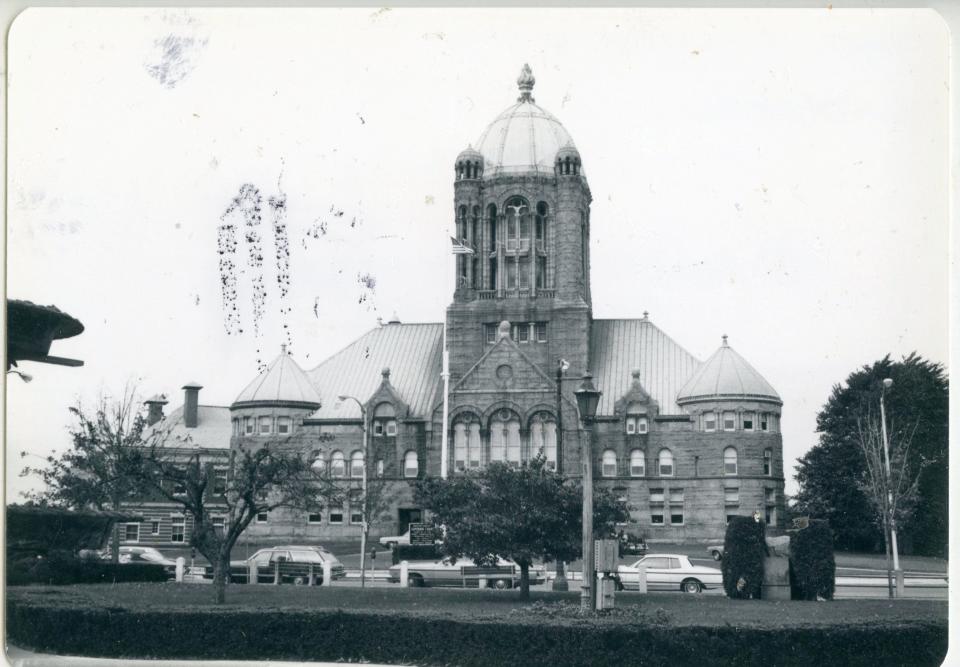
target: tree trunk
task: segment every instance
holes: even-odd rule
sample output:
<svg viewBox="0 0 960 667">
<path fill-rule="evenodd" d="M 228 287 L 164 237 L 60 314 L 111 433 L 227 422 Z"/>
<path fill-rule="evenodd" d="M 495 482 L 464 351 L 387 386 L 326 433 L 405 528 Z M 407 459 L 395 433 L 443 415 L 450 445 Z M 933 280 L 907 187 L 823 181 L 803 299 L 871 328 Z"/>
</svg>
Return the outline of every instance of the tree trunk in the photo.
<svg viewBox="0 0 960 667">
<path fill-rule="evenodd" d="M 520 563 L 521 580 L 520 581 L 520 597 L 523 601 L 529 599 L 529 564 L 525 563 Z"/>
<path fill-rule="evenodd" d="M 888 585 L 888 594 L 889 598 L 893 598 L 893 574 L 891 560 L 891 548 L 889 526 L 887 519 L 885 515 L 883 523 L 883 529 L 885 541 L 885 550 Z"/>
<path fill-rule="evenodd" d="M 120 531 L 118 522 L 114 521 L 112 529 L 111 552 L 111 561 L 114 565 L 119 563 L 119 547 Z M 112 508 L 114 512 L 120 512 L 120 503 L 115 500 L 112 503 Z"/>
<path fill-rule="evenodd" d="M 225 588 L 230 575 L 230 551 L 226 549 L 226 553 L 220 552 L 214 566 L 214 572 L 213 587 L 215 591 L 215 604 L 223 604 L 225 601 Z"/>
</svg>

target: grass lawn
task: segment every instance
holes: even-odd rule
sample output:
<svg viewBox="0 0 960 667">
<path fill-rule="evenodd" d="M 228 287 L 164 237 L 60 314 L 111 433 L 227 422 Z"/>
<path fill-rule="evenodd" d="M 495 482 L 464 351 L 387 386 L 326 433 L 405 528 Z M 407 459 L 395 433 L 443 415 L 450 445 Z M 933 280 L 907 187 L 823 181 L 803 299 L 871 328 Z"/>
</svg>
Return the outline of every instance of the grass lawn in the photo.
<svg viewBox="0 0 960 667">
<path fill-rule="evenodd" d="M 7 587 L 7 596 L 10 602 L 42 603 L 87 609 L 99 608 L 113 611 L 150 612 L 193 610 L 208 608 L 228 611 L 335 610 L 480 621 L 543 622 L 543 603 L 565 603 L 572 607 L 578 604 L 578 593 L 531 592 L 530 602 L 520 601 L 518 591 L 461 590 L 418 588 L 382 588 L 362 589 L 350 587 L 321 588 L 232 585 L 227 588 L 227 604 L 218 608 L 213 603 L 213 591 L 210 586 L 132 583 L 61 586 Z M 711 627 L 728 626 L 764 628 L 829 626 L 835 624 L 947 620 L 946 601 L 916 600 L 843 600 L 824 602 L 784 602 L 731 600 L 721 596 L 666 594 L 622 594 L 617 597 L 618 610 L 602 618 L 573 620 L 609 623 L 636 621 L 636 612 L 656 613 L 658 622 L 666 625 Z"/>
</svg>

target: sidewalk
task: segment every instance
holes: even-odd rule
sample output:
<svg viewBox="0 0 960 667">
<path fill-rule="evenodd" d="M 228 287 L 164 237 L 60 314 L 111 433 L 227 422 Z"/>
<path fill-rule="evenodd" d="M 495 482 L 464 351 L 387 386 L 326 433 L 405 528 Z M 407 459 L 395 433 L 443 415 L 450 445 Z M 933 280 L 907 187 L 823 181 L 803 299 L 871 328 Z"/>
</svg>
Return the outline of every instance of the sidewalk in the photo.
<svg viewBox="0 0 960 667">
<path fill-rule="evenodd" d="M 154 660 L 125 658 L 121 659 L 110 659 L 95 657 L 61 656 L 57 655 L 37 653 L 8 644 L 6 648 L 6 660 L 13 667 L 99 667 L 179 667 L 185 665 L 192 667 L 302 667 L 314 666 L 329 667 L 342 667 L 343 662 L 301 662 L 272 660 L 266 661 L 212 660 Z M 364 663 L 369 667 L 394 667 L 390 665 Z"/>
</svg>

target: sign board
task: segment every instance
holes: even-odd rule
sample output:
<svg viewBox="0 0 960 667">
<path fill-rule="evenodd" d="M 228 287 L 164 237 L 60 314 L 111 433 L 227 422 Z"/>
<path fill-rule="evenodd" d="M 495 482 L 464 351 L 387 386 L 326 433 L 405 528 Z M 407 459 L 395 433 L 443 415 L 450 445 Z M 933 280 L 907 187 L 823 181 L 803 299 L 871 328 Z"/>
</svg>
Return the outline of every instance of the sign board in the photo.
<svg viewBox="0 0 960 667">
<path fill-rule="evenodd" d="M 604 540 L 595 540 L 595 570 L 598 572 L 616 572 L 619 560 L 619 542 L 615 539 L 612 540 L 606 539 Z"/>
<path fill-rule="evenodd" d="M 433 532 L 433 528 L 431 524 L 422 522 L 409 523 L 410 535 L 410 545 L 430 545 L 434 544 Z"/>
</svg>

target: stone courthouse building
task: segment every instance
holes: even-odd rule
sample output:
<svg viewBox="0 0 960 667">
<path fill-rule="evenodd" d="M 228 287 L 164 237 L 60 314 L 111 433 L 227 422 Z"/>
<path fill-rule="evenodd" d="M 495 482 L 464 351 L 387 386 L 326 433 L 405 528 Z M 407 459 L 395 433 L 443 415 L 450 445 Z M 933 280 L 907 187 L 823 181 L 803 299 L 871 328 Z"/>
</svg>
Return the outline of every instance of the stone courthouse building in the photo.
<svg viewBox="0 0 960 667">
<path fill-rule="evenodd" d="M 212 465 L 239 443 L 296 436 L 314 462 L 352 489 L 344 505 L 313 514 L 279 511 L 260 517 L 247 531 L 250 541 L 277 543 L 334 541 L 359 536 L 359 482 L 363 466 L 361 410 L 352 397 L 364 404 L 369 434 L 369 476 L 392 489 L 392 503 L 372 525 L 372 536 L 400 534 L 428 510 L 413 501 L 412 481 L 441 474 L 443 431 L 447 428 L 449 476 L 501 461 L 519 465 L 542 453 L 550 466 L 571 477 L 580 476 L 581 437 L 574 393 L 588 370 L 602 393 L 592 445 L 596 483 L 627 499 L 632 514 L 628 531 L 644 534 L 649 541 L 699 541 L 723 536 L 728 516 L 761 513 L 772 527 L 782 523 L 784 478 L 780 421 L 782 402 L 774 388 L 723 338 L 719 348 L 704 362 L 692 355 L 648 319 L 595 319 L 592 314 L 590 276 L 591 192 L 583 158 L 564 126 L 533 100 L 534 75 L 525 66 L 518 80 L 519 99 L 488 124 L 476 144 L 459 153 L 453 163 L 457 244 L 455 288 L 444 323 L 382 323 L 313 369 L 303 371 L 285 351 L 227 407 L 201 406 L 196 384 L 186 385 L 185 406 L 163 418 L 210 454 Z M 127 535 L 158 544 L 190 538 L 180 526 L 185 520 L 159 505 L 142 508 L 155 535 Z M 448 420 L 444 425 L 443 367 L 444 327 L 449 358 Z M 155 399 L 150 409 L 158 420 L 161 406 Z M 177 520 L 174 533 L 165 524 Z"/>
</svg>

